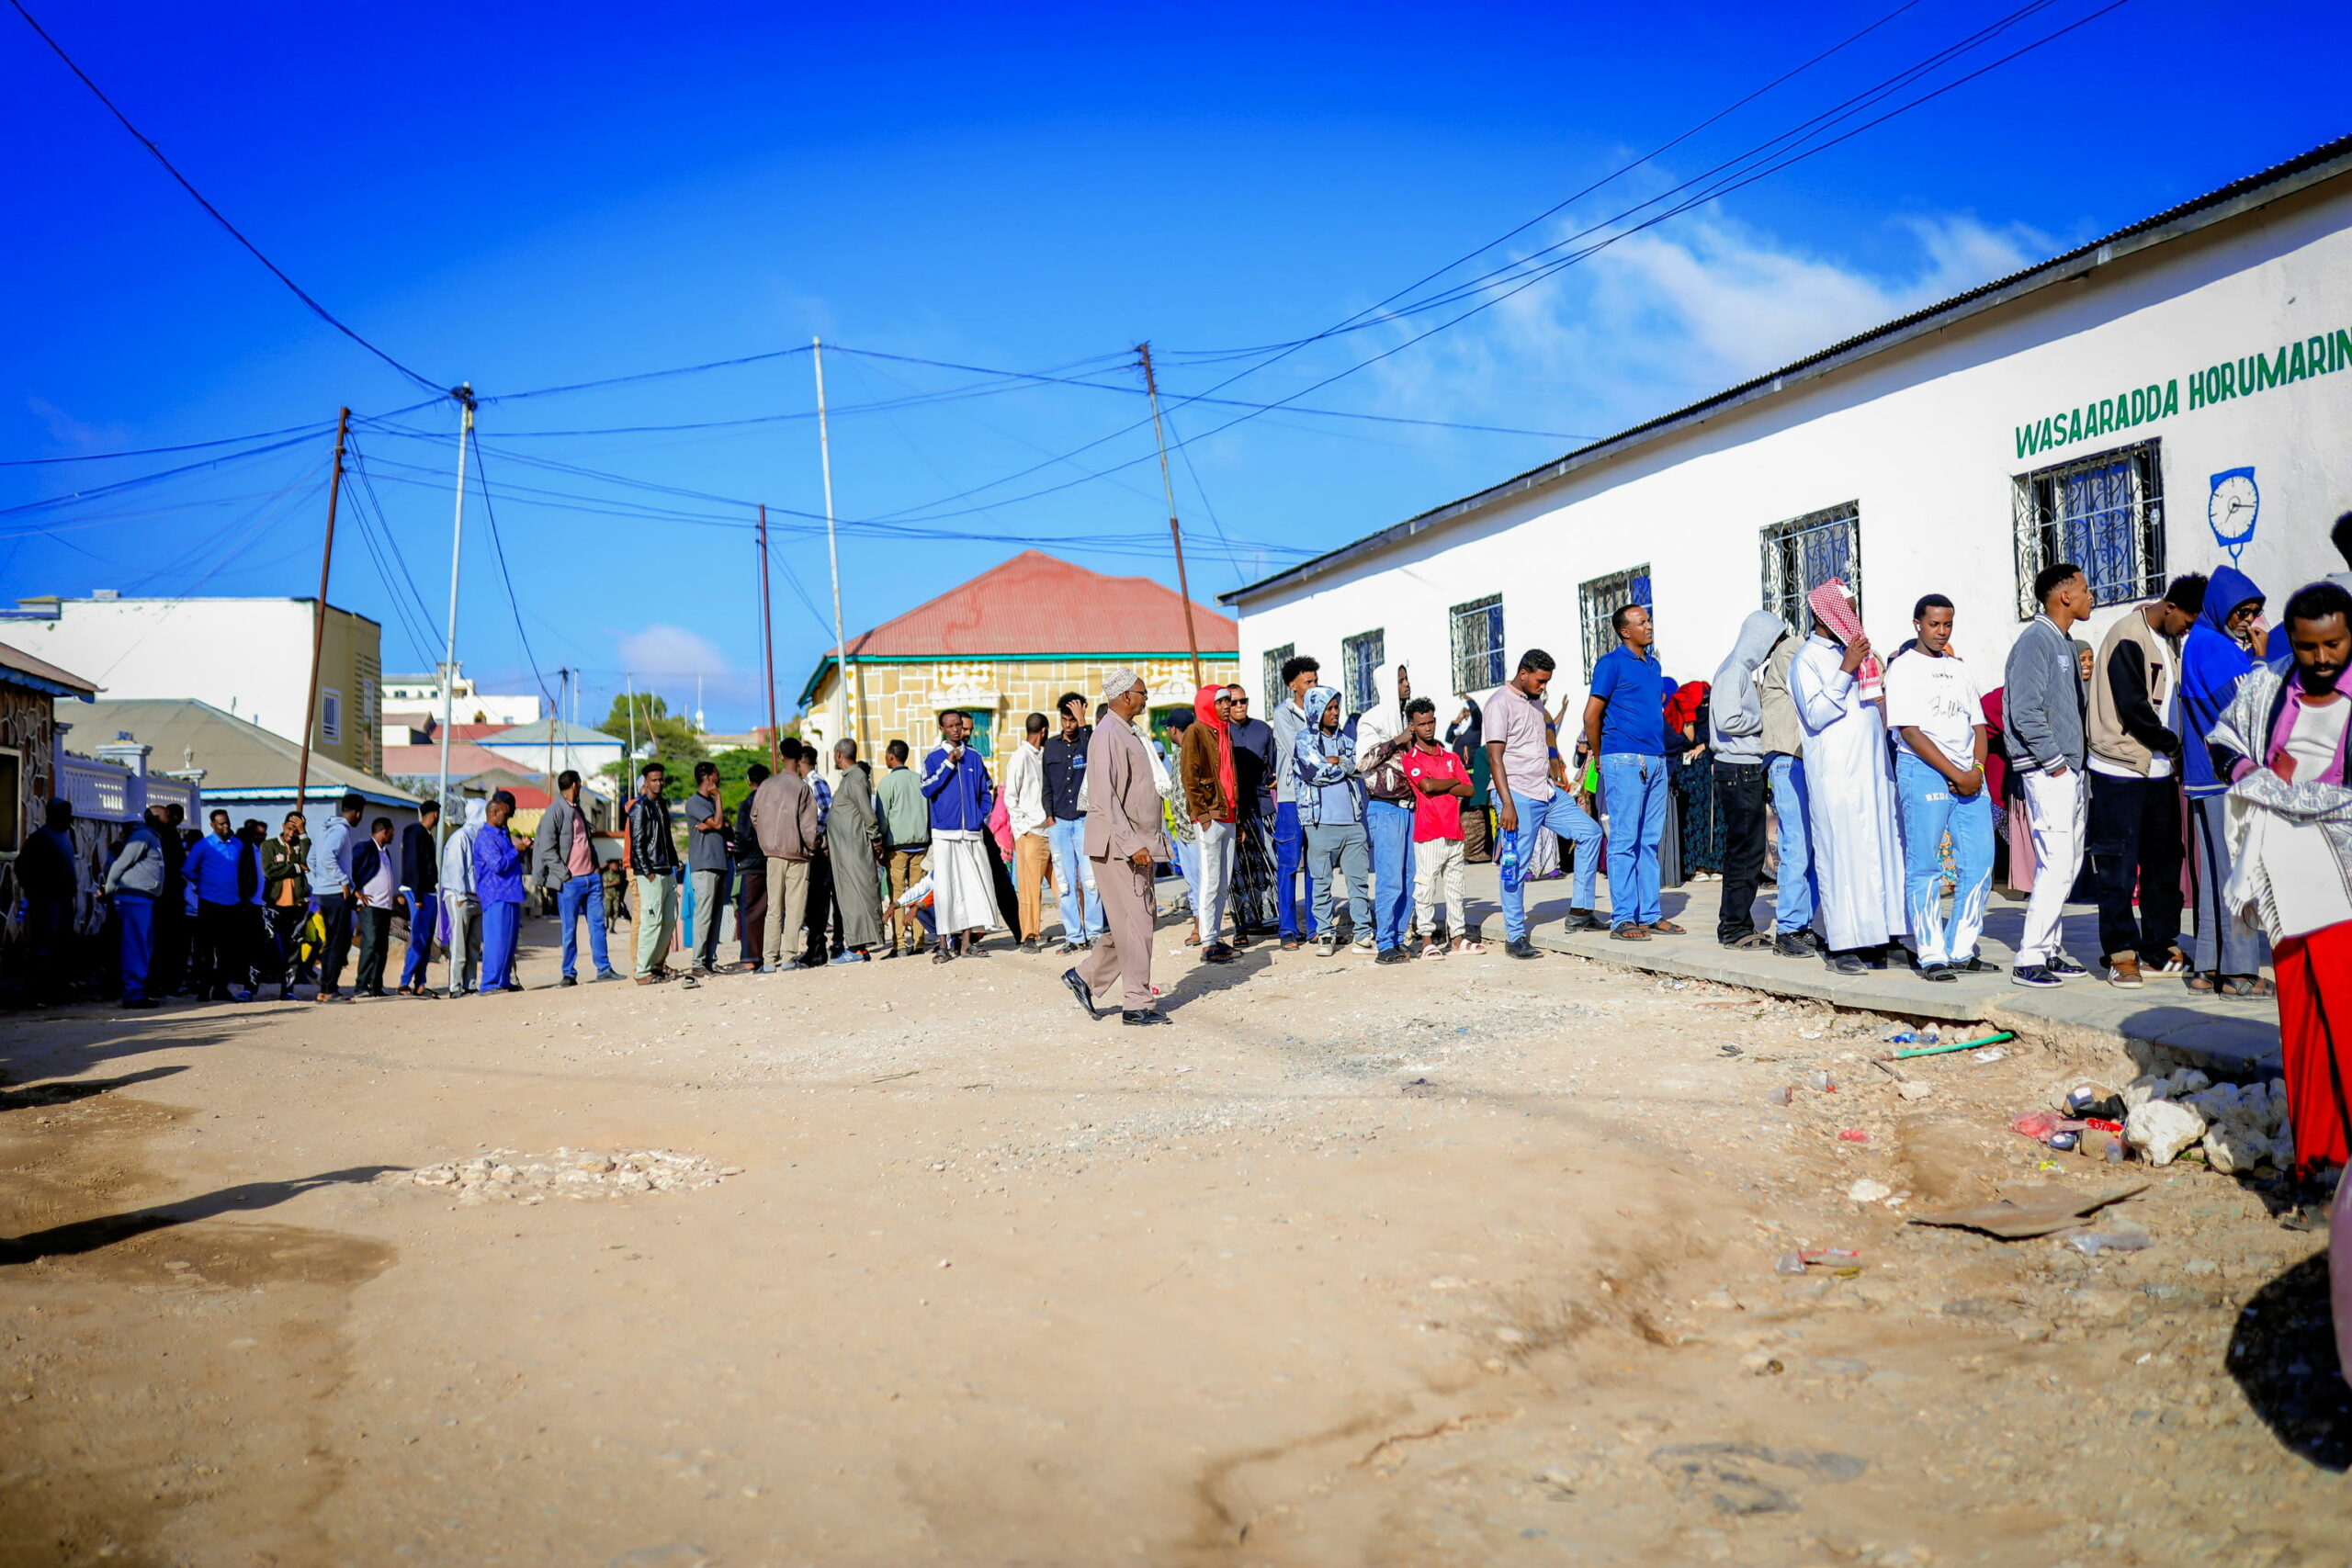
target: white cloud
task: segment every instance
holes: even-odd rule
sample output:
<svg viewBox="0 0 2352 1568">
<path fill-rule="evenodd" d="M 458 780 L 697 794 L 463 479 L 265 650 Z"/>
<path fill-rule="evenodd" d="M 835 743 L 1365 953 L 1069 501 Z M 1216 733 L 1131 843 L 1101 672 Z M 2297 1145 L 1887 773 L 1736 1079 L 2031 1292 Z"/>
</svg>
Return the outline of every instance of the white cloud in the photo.
<svg viewBox="0 0 2352 1568">
<path fill-rule="evenodd" d="M 51 440 L 69 455 L 81 456 L 122 449 L 133 445 L 127 428 L 119 424 L 93 424 L 79 419 L 44 399 L 29 395 L 26 407 L 43 423 Z"/>
<path fill-rule="evenodd" d="M 724 652 L 709 639 L 687 628 L 659 623 L 616 636 L 616 648 L 622 669 L 631 674 L 637 690 L 661 694 L 674 713 L 689 713 L 694 708 L 698 685 L 705 710 L 732 705 L 747 697 L 758 684 L 754 677 L 737 671 Z"/>
<path fill-rule="evenodd" d="M 1906 264 L 1873 269 L 1796 244 L 1714 213 L 1633 236 L 1381 366 L 1379 408 L 1423 415 L 1590 433 L 1612 430 L 1713 392 L 2029 264 L 2057 248 L 2049 239 L 2018 225 L 1994 226 L 1964 214 L 1907 220 L 1896 225 L 1912 253 Z M 1431 324 L 1426 317 L 1394 327 L 1394 342 Z"/>
</svg>

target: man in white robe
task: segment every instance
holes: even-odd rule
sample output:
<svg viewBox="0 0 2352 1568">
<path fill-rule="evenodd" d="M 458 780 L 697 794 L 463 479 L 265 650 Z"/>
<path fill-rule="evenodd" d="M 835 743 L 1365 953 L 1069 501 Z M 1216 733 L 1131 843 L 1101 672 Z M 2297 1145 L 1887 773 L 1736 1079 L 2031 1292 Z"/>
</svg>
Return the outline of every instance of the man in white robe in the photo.
<svg viewBox="0 0 2352 1568">
<path fill-rule="evenodd" d="M 1803 731 L 1809 795 L 1809 837 L 1818 886 L 1815 923 L 1823 938 L 1827 965 L 1836 973 L 1852 975 L 1883 965 L 1885 945 L 1906 930 L 1904 898 L 1905 871 L 1876 662 L 1843 583 L 1834 579 L 1813 592 L 1815 627 L 1791 668 L 1791 687 Z"/>
</svg>

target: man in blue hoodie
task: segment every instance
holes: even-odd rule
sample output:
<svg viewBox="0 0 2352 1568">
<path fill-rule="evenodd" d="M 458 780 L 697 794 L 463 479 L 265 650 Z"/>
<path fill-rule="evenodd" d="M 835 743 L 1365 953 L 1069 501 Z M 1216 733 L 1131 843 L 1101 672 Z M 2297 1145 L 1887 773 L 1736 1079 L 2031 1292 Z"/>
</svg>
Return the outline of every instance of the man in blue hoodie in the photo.
<svg viewBox="0 0 2352 1568">
<path fill-rule="evenodd" d="M 2264 985 L 2258 971 L 2269 958 L 2267 940 L 2258 928 L 2233 920 L 2222 898 L 2233 867 L 2227 840 L 2225 801 L 2229 780 L 2217 774 L 2206 741 L 2243 677 L 2264 661 L 2264 640 L 2255 629 L 2267 599 L 2260 589 L 2242 571 L 2225 565 L 2210 574 L 2202 608 L 2184 640 L 2178 703 L 2182 738 L 2182 776 L 2194 861 L 2192 881 L 2194 932 L 2188 987 L 2194 992 L 2255 996 Z"/>
<path fill-rule="evenodd" d="M 154 907 L 165 886 L 165 860 L 160 834 L 167 830 L 160 821 L 161 807 L 151 807 L 132 828 L 107 874 L 99 897 L 112 904 L 119 926 L 122 1009 L 146 1011 L 159 1005 L 146 991 L 153 949 Z"/>
</svg>

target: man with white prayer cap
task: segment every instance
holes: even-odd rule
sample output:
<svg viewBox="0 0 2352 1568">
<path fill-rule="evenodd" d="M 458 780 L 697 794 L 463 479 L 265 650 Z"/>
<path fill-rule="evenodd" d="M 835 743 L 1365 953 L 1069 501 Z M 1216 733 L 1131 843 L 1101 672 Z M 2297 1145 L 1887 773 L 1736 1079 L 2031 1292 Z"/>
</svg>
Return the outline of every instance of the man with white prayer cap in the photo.
<svg viewBox="0 0 2352 1568">
<path fill-rule="evenodd" d="M 1171 1022 L 1156 1006 L 1150 977 L 1156 862 L 1169 855 L 1161 814 L 1169 788 L 1163 765 L 1135 725 L 1148 703 L 1148 690 L 1136 671 L 1123 667 L 1105 675 L 1101 691 L 1108 710 L 1095 728 L 1086 758 L 1089 796 L 1084 849 L 1094 872 L 1107 929 L 1078 966 L 1063 972 L 1063 980 L 1091 1018 L 1101 1016 L 1094 998 L 1116 978 L 1122 985 L 1122 1024 L 1143 1026 Z"/>
</svg>

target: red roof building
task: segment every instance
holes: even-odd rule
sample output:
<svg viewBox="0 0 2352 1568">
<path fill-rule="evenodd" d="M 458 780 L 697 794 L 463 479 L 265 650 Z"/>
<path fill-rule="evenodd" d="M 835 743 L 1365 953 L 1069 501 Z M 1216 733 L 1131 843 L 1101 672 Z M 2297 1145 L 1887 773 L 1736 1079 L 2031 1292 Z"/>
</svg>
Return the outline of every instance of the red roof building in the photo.
<svg viewBox="0 0 2352 1568">
<path fill-rule="evenodd" d="M 1146 577 L 1111 577 L 1029 549 L 956 587 L 848 640 L 846 651 L 852 675 L 847 728 L 869 755 L 890 739 L 904 739 L 918 756 L 935 743 L 937 713 L 951 706 L 970 711 L 982 749 L 993 752 L 992 732 L 1009 723 L 1014 734 L 1028 711 L 1050 712 L 1064 690 L 1096 696 L 1101 676 L 1118 666 L 1135 667 L 1152 689 L 1153 707 L 1191 703 L 1194 691 L 1192 649 L 1198 647 L 1202 676 L 1213 682 L 1238 679 L 1238 623 L 1207 605 L 1187 603 L 1180 594 Z M 826 650 L 801 689 L 802 735 L 820 745 L 832 739 L 839 693 L 832 651 Z"/>
</svg>

